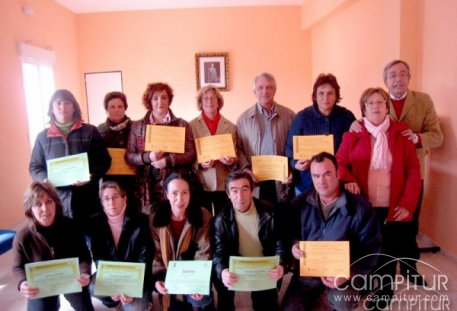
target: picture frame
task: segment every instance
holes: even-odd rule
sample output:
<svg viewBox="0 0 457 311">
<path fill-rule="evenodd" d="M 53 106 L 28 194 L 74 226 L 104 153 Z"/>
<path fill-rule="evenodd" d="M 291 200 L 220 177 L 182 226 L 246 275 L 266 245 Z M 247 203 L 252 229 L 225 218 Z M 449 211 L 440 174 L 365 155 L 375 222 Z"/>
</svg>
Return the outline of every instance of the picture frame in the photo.
<svg viewBox="0 0 457 311">
<path fill-rule="evenodd" d="M 221 53 L 196 53 L 195 58 L 196 74 L 197 90 L 208 85 L 212 85 L 216 87 L 222 91 L 229 91 L 229 55 L 225 52 Z"/>
</svg>

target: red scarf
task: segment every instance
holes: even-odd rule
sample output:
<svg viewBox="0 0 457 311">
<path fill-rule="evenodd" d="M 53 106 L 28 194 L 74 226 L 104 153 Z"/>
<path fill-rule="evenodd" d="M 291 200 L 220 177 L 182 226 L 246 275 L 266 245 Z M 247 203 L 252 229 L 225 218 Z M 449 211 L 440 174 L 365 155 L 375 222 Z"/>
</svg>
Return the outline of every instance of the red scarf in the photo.
<svg viewBox="0 0 457 311">
<path fill-rule="evenodd" d="M 214 120 L 209 119 L 203 111 L 202 113 L 202 117 L 206 124 L 209 130 L 211 135 L 215 135 L 217 129 L 218 123 L 220 119 L 220 115 L 219 113 L 215 116 Z"/>
</svg>

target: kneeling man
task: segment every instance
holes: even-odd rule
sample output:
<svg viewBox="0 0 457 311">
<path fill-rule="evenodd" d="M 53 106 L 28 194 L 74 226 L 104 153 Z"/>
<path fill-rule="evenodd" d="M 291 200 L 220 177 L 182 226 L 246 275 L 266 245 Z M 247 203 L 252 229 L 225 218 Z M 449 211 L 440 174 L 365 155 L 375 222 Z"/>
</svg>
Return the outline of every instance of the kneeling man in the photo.
<svg viewBox="0 0 457 311">
<path fill-rule="evenodd" d="M 301 277 L 298 268 L 294 273 L 283 300 L 283 310 L 312 310 L 313 305 L 323 291 L 327 290 L 328 301 L 334 310 L 352 310 L 358 306 L 357 290 L 362 290 L 364 286 L 364 277 L 368 275 L 375 266 L 377 261 L 377 255 L 381 248 L 380 231 L 373 208 L 367 200 L 362 197 L 349 193 L 340 186 L 337 173 L 337 162 L 334 156 L 326 152 L 322 152 L 311 159 L 310 170 L 313 182 L 314 188 L 302 194 L 292 201 L 292 206 L 294 226 L 292 253 L 293 257 L 298 260 L 306 255 L 299 247 L 299 241 L 350 241 L 351 276 L 349 279 L 341 277 L 336 278 L 330 277 Z"/>
</svg>

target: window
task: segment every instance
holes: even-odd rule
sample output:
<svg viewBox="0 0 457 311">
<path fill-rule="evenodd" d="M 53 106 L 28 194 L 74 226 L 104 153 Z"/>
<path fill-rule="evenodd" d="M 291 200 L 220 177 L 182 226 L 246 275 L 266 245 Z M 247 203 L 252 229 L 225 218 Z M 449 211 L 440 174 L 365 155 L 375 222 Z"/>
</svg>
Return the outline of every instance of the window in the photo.
<svg viewBox="0 0 457 311">
<path fill-rule="evenodd" d="M 55 60 L 54 52 L 22 43 L 19 46 L 19 55 L 21 56 L 24 90 L 27 114 L 29 142 L 32 149 L 36 138 L 36 137 L 47 125 L 49 119 L 47 115 L 48 105 L 49 100 L 55 90 L 54 72 L 52 65 Z"/>
</svg>

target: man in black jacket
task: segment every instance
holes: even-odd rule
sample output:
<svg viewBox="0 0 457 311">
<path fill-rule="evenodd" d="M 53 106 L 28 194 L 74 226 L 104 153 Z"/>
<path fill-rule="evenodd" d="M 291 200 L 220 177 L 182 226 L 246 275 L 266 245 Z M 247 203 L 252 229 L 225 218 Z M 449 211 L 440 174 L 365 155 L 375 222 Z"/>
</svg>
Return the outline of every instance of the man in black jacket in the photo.
<svg viewBox="0 0 457 311">
<path fill-rule="evenodd" d="M 280 255 L 280 264 L 283 261 L 284 247 L 277 234 L 273 212 L 273 205 L 253 198 L 254 183 L 250 174 L 242 171 L 237 171 L 229 174 L 226 181 L 226 190 L 231 202 L 214 219 L 215 229 L 215 250 L 213 260 L 216 272 L 215 284 L 218 294 L 218 310 L 234 310 L 234 291 L 229 290 L 238 280 L 238 275 L 229 271 L 229 256 L 259 257 Z M 278 294 L 277 288 L 251 292 L 251 296 L 254 310 L 279 310 L 277 298 Z M 281 279 L 284 273 L 284 269 L 281 264 L 267 272 L 269 277 L 276 281 Z"/>
</svg>

